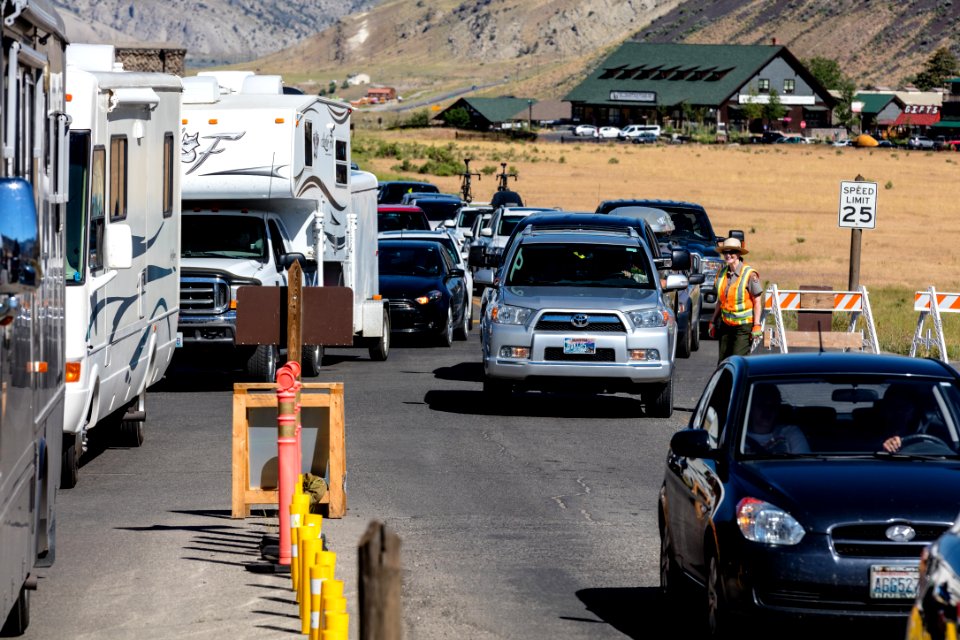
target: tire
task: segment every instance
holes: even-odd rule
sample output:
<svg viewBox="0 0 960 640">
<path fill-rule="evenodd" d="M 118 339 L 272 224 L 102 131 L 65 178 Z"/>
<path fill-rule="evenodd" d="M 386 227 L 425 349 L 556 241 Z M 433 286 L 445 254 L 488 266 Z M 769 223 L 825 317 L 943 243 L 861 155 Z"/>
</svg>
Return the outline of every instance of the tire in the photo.
<svg viewBox="0 0 960 640">
<path fill-rule="evenodd" d="M 700 347 L 700 342 L 701 332 L 700 315 L 698 312 L 696 319 L 691 316 L 690 338 L 691 336 L 690 345 L 690 350 L 694 352 L 698 351 Z"/>
<path fill-rule="evenodd" d="M 503 380 L 485 377 L 483 381 L 483 393 L 492 398 L 502 398 L 511 394 L 513 389 L 513 384 Z"/>
<path fill-rule="evenodd" d="M 258 382 L 275 382 L 276 373 L 279 356 L 278 349 L 275 345 L 258 345 L 255 350 L 246 363 L 246 374 Z"/>
<path fill-rule="evenodd" d="M 728 637 L 729 633 L 728 624 L 729 620 L 717 555 L 716 551 L 710 550 L 707 559 L 707 576 L 705 588 L 705 611 L 706 637 L 719 640 Z"/>
<path fill-rule="evenodd" d="M 680 591 L 681 585 L 679 571 L 677 566 L 674 552 L 667 532 L 665 528 L 661 532 L 660 565 L 660 589 L 661 599 L 666 611 L 670 615 L 680 612 L 682 601 Z"/>
<path fill-rule="evenodd" d="M 69 445 L 65 440 L 62 455 L 60 489 L 72 489 L 77 485 L 79 472 L 79 456 L 77 455 L 76 436 L 67 436 L 69 439 Z"/>
<path fill-rule="evenodd" d="M 457 329 L 454 337 L 458 340 L 464 341 L 468 340 L 469 334 L 472 328 L 472 321 L 470 313 L 471 311 L 469 304 L 464 306 L 463 313 L 463 318 L 461 324 Z"/>
<path fill-rule="evenodd" d="M 452 312 L 452 308 L 448 306 L 447 318 L 444 326 L 438 336 L 439 344 L 440 346 L 448 348 L 452 346 L 454 337 L 454 330 Z"/>
<path fill-rule="evenodd" d="M 384 308 L 383 319 L 382 334 L 368 349 L 371 360 L 376 361 L 385 361 L 388 357 L 390 349 L 390 341 L 391 325 L 389 312 Z"/>
<path fill-rule="evenodd" d="M 660 418 L 671 418 L 673 410 L 673 382 L 672 377 L 667 383 L 651 385 L 644 395 L 643 399 L 646 405 L 646 413 L 649 417 Z"/>
<path fill-rule="evenodd" d="M 322 345 L 304 345 L 301 355 L 301 372 L 303 377 L 316 377 L 320 372 L 324 350 Z"/>
<path fill-rule="evenodd" d="M 691 354 L 691 334 L 693 330 L 691 321 L 688 321 L 682 335 L 678 336 L 676 348 L 676 357 L 681 358 L 689 358 Z"/>
<path fill-rule="evenodd" d="M 7 637 L 23 635 L 29 625 L 29 592 L 26 588 L 22 586 L 17 600 L 11 609 L 0 631 L 0 635 Z"/>
<path fill-rule="evenodd" d="M 138 448 L 143 444 L 144 438 L 144 422 L 139 420 L 124 420 L 120 422 L 116 438 L 118 445 L 134 448 Z"/>
</svg>

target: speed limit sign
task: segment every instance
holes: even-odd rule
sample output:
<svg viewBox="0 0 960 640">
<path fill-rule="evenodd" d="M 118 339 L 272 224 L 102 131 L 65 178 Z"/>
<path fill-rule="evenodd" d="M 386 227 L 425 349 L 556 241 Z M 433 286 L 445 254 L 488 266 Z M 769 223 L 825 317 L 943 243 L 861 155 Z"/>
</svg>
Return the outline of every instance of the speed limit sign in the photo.
<svg viewBox="0 0 960 640">
<path fill-rule="evenodd" d="M 874 229 L 876 225 L 877 183 L 862 181 L 845 181 L 841 183 L 839 206 L 839 227 L 857 229 Z"/>
</svg>

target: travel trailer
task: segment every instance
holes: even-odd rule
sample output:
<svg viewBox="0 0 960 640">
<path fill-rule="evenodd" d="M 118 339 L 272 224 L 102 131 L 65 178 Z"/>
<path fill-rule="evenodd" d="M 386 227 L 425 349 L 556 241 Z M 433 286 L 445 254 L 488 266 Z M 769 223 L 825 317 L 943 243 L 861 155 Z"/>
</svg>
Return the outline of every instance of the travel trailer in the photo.
<svg viewBox="0 0 960 640">
<path fill-rule="evenodd" d="M 218 350 L 237 356 L 251 379 L 273 382 L 283 345 L 241 345 L 236 341 L 238 289 L 244 286 L 286 286 L 289 266 L 300 261 L 306 286 L 349 287 L 353 293 L 353 308 L 332 311 L 337 318 L 350 317 L 354 345 L 368 347 L 372 359 L 385 360 L 389 351 L 389 311 L 378 293 L 376 196 L 378 184 L 374 175 L 350 168 L 350 105 L 304 94 L 285 94 L 280 76 L 259 76 L 249 72 L 209 72 L 184 79 L 181 149 L 183 213 L 180 330 L 184 352 Z M 301 369 L 306 377 L 318 375 L 324 344 L 303 346 Z"/>
<path fill-rule="evenodd" d="M 67 376 L 61 487 L 74 487 L 89 432 L 96 427 L 100 435 L 120 436 L 127 446 L 139 446 L 143 441 L 146 390 L 163 376 L 174 353 L 179 302 L 180 175 L 177 163 L 182 81 L 175 75 L 123 71 L 116 62 L 113 45 L 71 44 L 67 47 L 67 112 L 72 120 L 70 127 L 70 192 L 66 220 L 66 346 Z"/>
<path fill-rule="evenodd" d="M 55 501 L 60 475 L 64 398 L 64 238 L 62 225 L 68 185 L 66 164 L 68 119 L 65 113 L 64 74 L 65 39 L 63 22 L 47 1 L 22 0 L 0 5 L 3 28 L 0 67 L 5 83 L 0 95 L 0 309 L 0 565 L 0 619 L 3 635 L 21 635 L 29 623 L 29 591 L 38 587 L 34 567 L 52 565 L 55 555 Z"/>
</svg>

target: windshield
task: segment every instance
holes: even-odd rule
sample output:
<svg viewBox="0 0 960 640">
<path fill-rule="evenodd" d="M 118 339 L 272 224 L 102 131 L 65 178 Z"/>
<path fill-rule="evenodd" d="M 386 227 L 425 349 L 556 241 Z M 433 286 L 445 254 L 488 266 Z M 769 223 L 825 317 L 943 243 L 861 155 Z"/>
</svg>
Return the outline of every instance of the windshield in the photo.
<svg viewBox="0 0 960 640">
<path fill-rule="evenodd" d="M 90 131 L 71 131 L 70 138 L 69 191 L 66 212 L 66 226 L 65 277 L 67 285 L 81 283 L 84 277 L 86 251 L 85 247 L 86 229 L 89 218 L 87 209 L 90 180 L 89 156 L 90 152 Z"/>
<path fill-rule="evenodd" d="M 712 228 L 707 216 L 704 212 L 692 211 L 681 211 L 677 212 L 670 212 L 675 230 L 671 233 L 671 237 L 677 237 L 686 239 L 690 238 L 712 242 L 714 237 Z"/>
<path fill-rule="evenodd" d="M 505 216 L 500 219 L 499 228 L 496 233 L 497 235 L 504 236 L 509 236 L 520 221 L 524 219 L 527 216 Z"/>
<path fill-rule="evenodd" d="M 426 199 L 417 199 L 416 206 L 420 207 L 426 213 L 428 220 L 433 222 L 456 218 L 458 210 L 461 206 L 458 201 L 449 201 Z"/>
<path fill-rule="evenodd" d="M 836 455 L 882 455 L 957 456 L 960 451 L 958 424 L 960 417 L 960 392 L 955 384 L 949 381 L 859 376 L 856 380 L 840 378 L 834 380 L 812 379 L 757 382 L 751 386 L 744 428 L 739 441 L 740 452 L 749 456 Z"/>
<path fill-rule="evenodd" d="M 461 210 L 458 221 L 457 227 L 470 228 L 473 224 L 477 217 L 482 212 L 479 210 Z"/>
<path fill-rule="evenodd" d="M 438 245 L 429 246 L 409 243 L 401 244 L 379 244 L 379 275 L 428 276 L 436 276 L 442 273 L 442 259 L 439 252 L 444 249 Z"/>
<path fill-rule="evenodd" d="M 517 250 L 506 273 L 506 286 L 565 286 L 655 289 L 656 285 L 650 275 L 653 271 L 649 265 L 645 254 L 638 246 L 534 243 L 523 245 Z"/>
<path fill-rule="evenodd" d="M 378 212 L 378 232 L 398 230 L 429 230 L 430 226 L 422 211 L 419 210 L 415 211 L 400 211 Z"/>
<path fill-rule="evenodd" d="M 197 257 L 217 257 L 237 259 L 252 259 L 262 262 L 267 262 L 267 243 L 264 222 L 257 217 L 214 214 L 214 215 L 195 215 L 183 216 L 182 221 L 181 256 L 186 258 Z"/>
</svg>

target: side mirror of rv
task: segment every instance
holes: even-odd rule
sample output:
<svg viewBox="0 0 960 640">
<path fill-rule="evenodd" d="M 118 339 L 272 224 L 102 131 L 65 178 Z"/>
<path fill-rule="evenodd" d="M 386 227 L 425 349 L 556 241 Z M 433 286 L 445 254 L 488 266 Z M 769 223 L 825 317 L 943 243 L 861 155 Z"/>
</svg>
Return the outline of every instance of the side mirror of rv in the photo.
<svg viewBox="0 0 960 640">
<path fill-rule="evenodd" d="M 733 238 L 739 239 L 743 245 L 745 243 L 745 234 L 743 230 L 739 230 L 731 229 L 729 232 L 728 237 Z"/>
<path fill-rule="evenodd" d="M 108 223 L 104 229 L 105 266 L 108 270 L 121 269 L 128 269 L 132 267 L 132 260 L 133 244 L 131 227 L 127 224 L 117 223 Z"/>
<path fill-rule="evenodd" d="M 691 273 L 688 277 L 689 284 L 694 285 L 702 285 L 705 281 L 705 275 L 702 273 Z"/>
<path fill-rule="evenodd" d="M 39 284 L 37 267 L 40 253 L 39 232 L 39 219 L 35 206 L 31 185 L 21 178 L 5 178 L 0 180 L 0 226 L 0 294 L 6 296 L 15 295 L 36 289 Z M 15 310 L 15 304 L 9 304 L 5 301 L 0 308 L 0 318 L 13 317 L 7 313 Z"/>
<path fill-rule="evenodd" d="M 690 255 L 688 251 L 683 249 L 673 249 L 671 252 L 671 268 L 680 271 L 686 271 L 690 269 Z"/>
<path fill-rule="evenodd" d="M 284 270 L 288 270 L 293 264 L 295 262 L 299 261 L 302 268 L 306 263 L 306 259 L 304 254 L 299 252 L 290 252 L 282 255 L 280 259 L 280 263 L 278 266 Z"/>
</svg>

